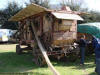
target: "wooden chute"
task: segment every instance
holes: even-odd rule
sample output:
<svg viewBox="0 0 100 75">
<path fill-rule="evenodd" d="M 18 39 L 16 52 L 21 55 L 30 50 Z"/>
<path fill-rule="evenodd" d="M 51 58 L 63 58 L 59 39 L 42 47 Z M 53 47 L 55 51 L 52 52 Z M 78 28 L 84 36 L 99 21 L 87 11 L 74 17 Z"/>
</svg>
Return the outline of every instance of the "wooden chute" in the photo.
<svg viewBox="0 0 100 75">
<path fill-rule="evenodd" d="M 32 28 L 33 31 L 37 42 L 41 52 L 42 52 L 43 57 L 45 58 L 46 62 L 53 73 L 55 75 L 60 75 L 58 71 L 56 71 L 56 70 L 51 63 L 49 59 L 45 49 L 42 45 L 42 44 L 39 39 L 36 33 L 35 27 L 34 26 L 32 22 L 32 26 L 31 24 Z"/>
</svg>

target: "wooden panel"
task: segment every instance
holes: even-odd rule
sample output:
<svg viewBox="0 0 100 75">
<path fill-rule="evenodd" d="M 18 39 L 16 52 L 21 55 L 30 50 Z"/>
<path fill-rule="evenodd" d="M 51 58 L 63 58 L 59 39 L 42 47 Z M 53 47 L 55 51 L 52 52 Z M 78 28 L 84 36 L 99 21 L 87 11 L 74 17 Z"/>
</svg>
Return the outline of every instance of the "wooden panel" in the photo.
<svg viewBox="0 0 100 75">
<path fill-rule="evenodd" d="M 61 31 L 70 30 L 71 26 L 68 26 L 62 25 L 60 26 L 59 27 L 59 31 Z"/>
<path fill-rule="evenodd" d="M 62 44 L 66 44 L 70 43 L 70 45 L 73 41 L 74 40 L 78 37 L 76 37 L 77 33 L 76 32 L 72 32 L 66 31 L 68 32 L 57 32 L 53 34 L 54 39 L 53 44 L 57 45 L 60 44 L 58 45 Z M 68 42 L 68 40 L 69 40 L 69 41 Z"/>
<path fill-rule="evenodd" d="M 66 40 L 55 40 L 52 42 L 52 46 L 56 46 L 54 45 L 59 46 L 69 45 L 73 45 L 73 44 L 75 40 L 76 39 L 70 39 Z"/>
<path fill-rule="evenodd" d="M 62 40 L 71 39 L 72 37 L 72 39 L 75 38 L 76 38 L 76 32 L 70 32 L 66 31 L 68 32 L 57 32 L 53 34 L 54 38 L 54 40 Z"/>
<path fill-rule="evenodd" d="M 62 20 L 62 25 L 67 25 L 68 26 L 72 25 L 73 21 L 74 20 Z"/>
<path fill-rule="evenodd" d="M 52 23 L 48 18 L 50 17 L 47 18 L 45 15 L 43 18 L 43 32 L 47 32 L 52 30 Z"/>
<path fill-rule="evenodd" d="M 77 26 L 73 25 L 70 27 L 70 31 L 76 31 L 76 27 Z"/>
<path fill-rule="evenodd" d="M 71 30 L 76 31 L 76 26 L 75 25 L 76 23 L 72 20 L 56 20 L 54 27 L 55 31 L 71 31 L 69 30 L 73 31 Z"/>
<path fill-rule="evenodd" d="M 40 21 L 41 17 L 40 16 L 35 18 L 34 19 L 34 23 L 36 30 L 38 36 L 42 35 L 41 34 L 41 26 Z"/>
<path fill-rule="evenodd" d="M 54 24 L 54 31 L 59 31 L 59 28 L 57 20 Z"/>
</svg>

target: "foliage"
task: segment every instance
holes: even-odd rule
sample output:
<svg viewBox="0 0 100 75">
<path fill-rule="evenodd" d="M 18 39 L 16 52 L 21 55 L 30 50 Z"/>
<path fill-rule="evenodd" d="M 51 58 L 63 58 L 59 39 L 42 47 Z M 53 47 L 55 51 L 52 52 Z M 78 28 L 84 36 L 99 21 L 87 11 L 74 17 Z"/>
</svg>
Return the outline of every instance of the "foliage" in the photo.
<svg viewBox="0 0 100 75">
<path fill-rule="evenodd" d="M 17 29 L 18 25 L 17 27 L 17 22 L 10 22 L 7 20 L 16 14 L 16 13 L 22 9 L 21 5 L 20 8 L 17 3 L 13 2 L 12 3 L 8 3 L 8 5 L 4 10 L 0 10 L 0 23 L 2 26 L 0 27 L 4 28 L 13 29 Z"/>
<path fill-rule="evenodd" d="M 59 4 L 62 6 L 66 6 L 66 5 L 70 7 L 71 9 L 71 10 L 75 11 L 79 11 L 81 9 L 82 1 L 77 2 L 73 2 L 75 1 L 73 0 L 68 1 L 70 0 L 61 0 L 63 1 Z"/>
<path fill-rule="evenodd" d="M 49 0 L 30 0 L 28 1 L 30 2 L 25 4 L 28 5 L 32 3 L 34 3 L 44 7 L 49 8 Z"/>
<path fill-rule="evenodd" d="M 73 11 L 76 11 L 85 12 L 89 14 L 84 14 L 80 16 L 85 20 L 83 21 L 78 21 L 79 25 L 81 23 L 94 22 L 100 22 L 100 12 L 95 11 L 91 11 L 86 7 L 87 8 L 82 8 L 82 4 L 85 3 L 83 1 L 75 2 L 73 1 L 75 0 L 69 0 L 71 1 L 67 0 L 62 0 L 61 5 L 62 6 L 66 6 L 66 5 L 70 7 Z"/>
<path fill-rule="evenodd" d="M 87 12 L 90 14 L 85 15 L 87 14 L 81 16 L 85 19 L 84 20 L 82 23 L 93 22 L 100 22 L 100 12 L 92 11 Z"/>
<path fill-rule="evenodd" d="M 11 2 L 13 3 L 8 3 L 8 5 L 4 10 L 0 10 L 0 24 L 2 25 L 1 28 L 13 29 L 14 30 L 18 29 L 18 25 L 17 22 L 11 22 L 10 20 L 10 22 L 7 20 L 13 16 L 23 8 L 16 3 L 17 2 Z M 32 3 L 38 4 L 47 8 L 49 8 L 49 0 L 30 0 L 30 3 L 29 4 L 25 4 L 28 5 Z"/>
</svg>

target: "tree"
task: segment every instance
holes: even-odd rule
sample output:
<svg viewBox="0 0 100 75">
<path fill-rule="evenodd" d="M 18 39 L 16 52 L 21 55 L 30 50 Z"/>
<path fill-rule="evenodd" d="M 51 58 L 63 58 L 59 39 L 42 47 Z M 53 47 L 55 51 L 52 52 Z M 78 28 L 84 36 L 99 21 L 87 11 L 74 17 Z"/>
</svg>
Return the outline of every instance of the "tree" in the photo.
<svg viewBox="0 0 100 75">
<path fill-rule="evenodd" d="M 73 0 L 61 0 L 63 1 L 59 4 L 62 6 L 68 6 L 72 9 L 71 10 L 75 11 L 79 11 L 81 9 L 82 1 L 79 1 L 77 2 Z"/>
<path fill-rule="evenodd" d="M 93 22 L 100 22 L 100 12 L 94 11 L 88 11 L 89 14 L 87 15 L 82 15 L 82 16 L 84 19 L 85 20 L 81 23 Z"/>
<path fill-rule="evenodd" d="M 10 22 L 7 20 L 16 14 L 16 13 L 22 9 L 23 8 L 16 3 L 17 2 L 11 2 L 13 3 L 8 3 L 8 5 L 4 10 L 0 10 L 0 23 L 2 26 L 1 25 L 2 28 L 13 29 L 17 29 L 18 25 L 17 26 L 17 22 Z"/>
<path fill-rule="evenodd" d="M 34 3 L 44 7 L 49 8 L 50 7 L 49 4 L 49 0 L 29 0 L 29 3 L 26 3 L 26 5 L 30 5 L 28 4 Z"/>
<path fill-rule="evenodd" d="M 82 3 L 85 3 L 81 0 L 76 3 L 75 0 L 61 0 L 63 1 L 59 4 L 62 6 L 66 6 L 66 5 L 70 7 L 73 11 L 79 11 L 89 13 L 87 14 L 81 15 L 81 17 L 85 20 L 83 21 L 78 21 L 78 23 L 82 23 L 93 22 L 100 22 L 100 12 L 95 11 L 91 11 L 86 7 L 87 8 L 82 8 Z"/>
</svg>

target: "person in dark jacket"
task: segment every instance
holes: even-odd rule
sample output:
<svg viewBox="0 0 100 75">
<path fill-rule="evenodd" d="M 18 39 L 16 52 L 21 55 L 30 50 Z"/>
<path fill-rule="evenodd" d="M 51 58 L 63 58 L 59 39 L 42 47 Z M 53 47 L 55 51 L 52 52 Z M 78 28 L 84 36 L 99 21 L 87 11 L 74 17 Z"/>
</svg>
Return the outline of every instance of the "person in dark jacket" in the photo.
<svg viewBox="0 0 100 75">
<path fill-rule="evenodd" d="M 94 35 L 92 38 L 92 43 L 94 51 L 95 53 L 95 49 L 98 43 L 97 39 L 98 40 L 98 38 L 96 38 Z M 95 59 L 95 65 L 96 63 L 96 57 Z"/>
<path fill-rule="evenodd" d="M 81 60 L 80 61 L 80 65 L 84 65 L 85 53 L 86 44 L 85 35 L 82 35 L 79 43 L 80 51 Z"/>
<path fill-rule="evenodd" d="M 96 66 L 95 71 L 96 71 L 98 75 L 100 75 L 100 39 L 96 38 L 95 39 L 94 37 L 93 42 L 95 49 L 95 54 Z"/>
<path fill-rule="evenodd" d="M 93 35 L 92 42 L 93 47 L 95 50 L 97 43 L 98 45 L 98 38 L 97 38 L 94 36 Z"/>
</svg>

